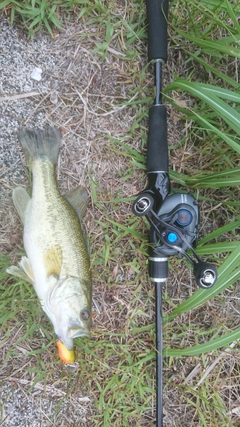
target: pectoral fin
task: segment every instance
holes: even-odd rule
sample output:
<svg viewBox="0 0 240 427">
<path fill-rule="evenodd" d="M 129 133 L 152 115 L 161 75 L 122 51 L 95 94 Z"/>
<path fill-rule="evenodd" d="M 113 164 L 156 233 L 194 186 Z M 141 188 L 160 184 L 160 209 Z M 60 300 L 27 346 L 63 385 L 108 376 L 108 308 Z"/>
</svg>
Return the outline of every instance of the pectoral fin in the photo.
<svg viewBox="0 0 240 427">
<path fill-rule="evenodd" d="M 22 257 L 21 261 L 19 263 L 19 267 L 15 266 L 10 266 L 10 267 L 6 269 L 6 272 L 12 275 L 30 283 L 30 284 L 34 284 L 34 277 L 33 272 L 31 266 L 27 257 Z"/>
<path fill-rule="evenodd" d="M 44 255 L 44 262 L 47 276 L 55 275 L 59 276 L 61 271 L 62 263 L 62 251 L 60 246 L 59 245 L 55 245 L 50 248 Z"/>
<path fill-rule="evenodd" d="M 31 199 L 27 192 L 21 187 L 17 187 L 13 190 L 12 197 L 14 205 L 23 224 L 24 224 L 25 215 L 27 207 Z"/>
<path fill-rule="evenodd" d="M 81 220 L 84 216 L 88 205 L 88 194 L 86 190 L 83 186 L 80 186 L 75 189 L 70 191 L 63 196 L 69 203 L 73 208 L 77 214 L 79 219 Z"/>
</svg>

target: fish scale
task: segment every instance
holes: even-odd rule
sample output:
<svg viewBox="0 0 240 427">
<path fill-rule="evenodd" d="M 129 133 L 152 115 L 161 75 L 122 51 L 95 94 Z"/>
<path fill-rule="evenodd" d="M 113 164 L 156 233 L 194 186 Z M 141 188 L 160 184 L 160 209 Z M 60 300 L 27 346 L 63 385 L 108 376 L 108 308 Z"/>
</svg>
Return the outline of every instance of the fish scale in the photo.
<svg viewBox="0 0 240 427">
<path fill-rule="evenodd" d="M 31 253 L 33 244 L 43 247 L 43 250 L 47 250 L 54 245 L 60 245 L 62 250 L 62 256 L 63 260 L 61 270 L 61 276 L 66 276 L 70 274 L 75 277 L 81 277 L 88 279 L 90 267 L 87 248 L 79 222 L 78 218 L 74 210 L 64 198 L 60 194 L 56 182 L 53 165 L 45 157 L 32 162 L 33 186 L 33 190 L 31 206 L 31 210 L 27 212 L 27 217 L 24 235 L 25 249 Z M 30 232 L 35 229 L 35 239 L 28 242 L 27 236 L 32 233 Z"/>
</svg>

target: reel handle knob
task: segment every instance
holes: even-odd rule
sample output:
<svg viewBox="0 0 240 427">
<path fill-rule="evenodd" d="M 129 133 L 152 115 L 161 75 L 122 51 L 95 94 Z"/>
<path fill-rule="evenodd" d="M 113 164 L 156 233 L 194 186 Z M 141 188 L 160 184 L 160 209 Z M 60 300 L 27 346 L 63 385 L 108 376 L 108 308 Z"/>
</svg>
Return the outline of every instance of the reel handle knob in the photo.
<svg viewBox="0 0 240 427">
<path fill-rule="evenodd" d="M 200 262 L 194 265 L 194 273 L 197 284 L 200 288 L 204 288 L 205 289 L 211 288 L 216 283 L 217 277 L 217 270 L 215 266 L 209 263 L 204 262 Z"/>
<path fill-rule="evenodd" d="M 152 195 L 151 194 L 147 192 L 144 192 L 140 194 L 134 202 L 132 206 L 132 211 L 136 216 L 140 217 L 145 216 L 149 213 L 152 208 L 154 204 L 154 199 Z"/>
</svg>

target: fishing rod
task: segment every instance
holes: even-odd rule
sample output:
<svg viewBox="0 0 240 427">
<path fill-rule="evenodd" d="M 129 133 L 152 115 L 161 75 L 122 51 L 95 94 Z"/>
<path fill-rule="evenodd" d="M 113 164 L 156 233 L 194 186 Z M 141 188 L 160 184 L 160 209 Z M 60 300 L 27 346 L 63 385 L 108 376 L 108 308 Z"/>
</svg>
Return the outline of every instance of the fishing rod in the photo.
<svg viewBox="0 0 240 427">
<path fill-rule="evenodd" d="M 198 202 L 193 196 L 187 193 L 170 194 L 170 185 L 168 155 L 167 126 L 167 109 L 162 103 L 162 66 L 167 60 L 167 34 L 168 0 L 146 0 L 146 5 L 148 25 L 148 62 L 154 64 L 155 96 L 154 105 L 149 108 L 149 117 L 146 166 L 148 179 L 147 187 L 141 191 L 132 206 L 133 213 L 139 217 L 146 217 L 150 225 L 149 238 L 150 247 L 148 259 L 148 271 L 150 280 L 155 284 L 156 342 L 156 427 L 163 427 L 163 408 L 162 397 L 163 375 L 162 352 L 163 343 L 162 338 L 162 287 L 168 277 L 168 257 L 177 255 L 185 257 L 193 267 L 193 271 L 197 285 L 202 288 L 209 289 L 217 282 L 217 272 L 215 266 L 201 260 L 194 249 L 197 244 L 200 225 L 200 219 Z"/>
</svg>

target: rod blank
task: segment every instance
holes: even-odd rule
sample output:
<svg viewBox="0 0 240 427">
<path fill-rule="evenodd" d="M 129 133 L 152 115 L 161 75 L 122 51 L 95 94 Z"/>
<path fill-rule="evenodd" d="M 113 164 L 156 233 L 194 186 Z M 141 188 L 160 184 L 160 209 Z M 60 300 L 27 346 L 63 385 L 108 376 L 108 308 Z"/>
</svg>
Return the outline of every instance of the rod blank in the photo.
<svg viewBox="0 0 240 427">
<path fill-rule="evenodd" d="M 156 414 L 156 427 L 163 427 L 163 404 L 162 400 L 163 378 L 162 350 L 163 345 L 162 340 L 162 284 L 158 283 L 155 283 L 155 299 L 156 321 L 156 345 L 157 349 L 156 358 L 156 379 L 157 391 Z"/>
</svg>

